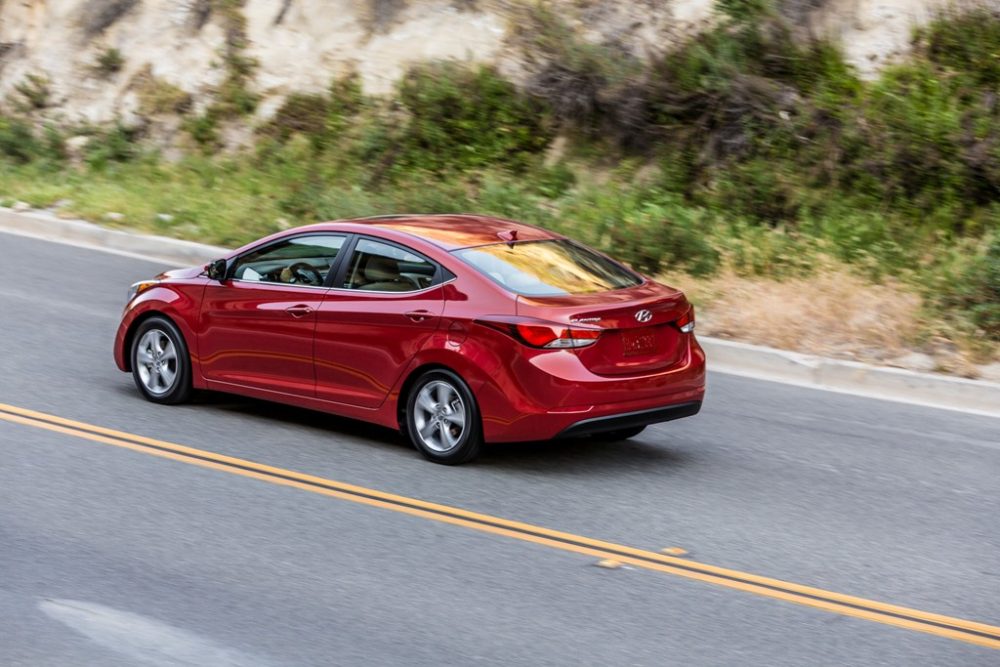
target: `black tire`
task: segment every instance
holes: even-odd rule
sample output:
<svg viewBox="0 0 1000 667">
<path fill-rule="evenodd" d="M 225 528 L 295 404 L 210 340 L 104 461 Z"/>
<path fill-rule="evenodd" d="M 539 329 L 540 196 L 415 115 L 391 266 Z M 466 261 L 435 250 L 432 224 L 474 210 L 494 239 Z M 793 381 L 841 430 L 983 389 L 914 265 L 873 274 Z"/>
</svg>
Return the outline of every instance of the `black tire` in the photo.
<svg viewBox="0 0 1000 667">
<path fill-rule="evenodd" d="M 633 427 L 620 429 L 594 434 L 594 438 L 602 441 L 611 442 L 615 442 L 625 440 L 637 436 L 645 430 L 646 426 L 637 426 Z"/>
<path fill-rule="evenodd" d="M 163 316 L 153 316 L 141 323 L 132 339 L 130 357 L 133 379 L 140 392 L 149 401 L 162 404 L 177 404 L 187 401 L 192 393 L 190 356 L 183 335 L 173 322 Z M 169 341 L 168 347 L 164 341 Z"/>
<path fill-rule="evenodd" d="M 447 370 L 439 369 L 425 372 L 413 383 L 407 396 L 404 431 L 414 446 L 424 457 L 433 462 L 448 465 L 457 465 L 471 461 L 479 455 L 483 444 L 481 419 L 475 399 L 465 382 L 456 374 Z M 459 404 L 464 425 L 459 430 L 454 421 L 459 419 Z M 435 396 L 439 396 L 445 400 L 437 401 Z"/>
</svg>

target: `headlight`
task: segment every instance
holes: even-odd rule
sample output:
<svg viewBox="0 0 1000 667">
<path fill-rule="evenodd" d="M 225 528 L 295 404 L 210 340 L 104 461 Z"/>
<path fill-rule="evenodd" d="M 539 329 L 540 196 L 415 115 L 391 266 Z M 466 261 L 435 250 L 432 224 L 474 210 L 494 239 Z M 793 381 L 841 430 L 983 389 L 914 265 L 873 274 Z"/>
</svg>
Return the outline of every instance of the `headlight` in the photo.
<svg viewBox="0 0 1000 667">
<path fill-rule="evenodd" d="M 140 281 L 131 285 L 128 291 L 127 298 L 127 303 L 131 302 L 136 296 L 158 284 L 159 284 L 159 281 L 153 280 L 149 280 L 145 281 Z"/>
</svg>

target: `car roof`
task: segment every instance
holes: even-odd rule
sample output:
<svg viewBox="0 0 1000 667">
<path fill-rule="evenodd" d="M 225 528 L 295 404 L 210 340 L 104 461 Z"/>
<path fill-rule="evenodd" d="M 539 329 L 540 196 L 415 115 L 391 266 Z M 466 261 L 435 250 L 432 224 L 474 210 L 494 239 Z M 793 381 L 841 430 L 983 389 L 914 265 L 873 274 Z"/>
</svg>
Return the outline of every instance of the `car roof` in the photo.
<svg viewBox="0 0 1000 667">
<path fill-rule="evenodd" d="M 489 216 L 466 214 L 401 214 L 337 221 L 329 225 L 337 225 L 345 223 L 353 225 L 366 225 L 411 235 L 425 240 L 447 250 L 505 242 L 559 239 L 564 237 L 556 233 L 528 224 Z"/>
</svg>

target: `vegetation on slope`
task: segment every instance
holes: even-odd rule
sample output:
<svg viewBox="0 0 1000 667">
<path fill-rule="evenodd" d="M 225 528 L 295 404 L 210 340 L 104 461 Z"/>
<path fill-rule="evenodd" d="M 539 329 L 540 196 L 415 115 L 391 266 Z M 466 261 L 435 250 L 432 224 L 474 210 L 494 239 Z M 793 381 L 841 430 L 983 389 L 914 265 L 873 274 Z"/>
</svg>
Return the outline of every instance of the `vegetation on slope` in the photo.
<svg viewBox="0 0 1000 667">
<path fill-rule="evenodd" d="M 566 231 L 653 273 L 666 270 L 708 277 L 721 270 L 745 276 L 800 279 L 834 258 L 870 280 L 898 281 L 925 295 L 927 334 L 940 332 L 940 321 L 970 341 L 1000 340 L 1000 17 L 986 10 L 942 16 L 915 35 L 914 57 L 871 82 L 860 81 L 832 43 L 798 37 L 763 2 L 719 4 L 728 15 L 718 26 L 652 63 L 635 59 L 619 47 L 586 43 L 542 3 L 518 17 L 515 37 L 531 70 L 526 90 L 518 90 L 490 68 L 436 62 L 413 68 L 390 100 L 366 98 L 353 76 L 335 81 L 325 95 L 292 95 L 274 117 L 257 129 L 256 149 L 245 155 L 217 154 L 220 112 L 188 126 L 196 149 L 172 163 L 143 148 L 141 132 L 123 127 L 72 129 L 92 136 L 81 159 L 73 160 L 62 133 L 15 115 L 0 118 L 0 194 L 41 206 L 68 199 L 71 212 L 99 220 L 108 210 L 123 213 L 128 224 L 167 234 L 232 245 L 289 225 L 324 219 L 402 211 L 479 211 L 503 215 Z M 234 67 L 226 99 L 243 100 L 244 68 Z"/>
</svg>

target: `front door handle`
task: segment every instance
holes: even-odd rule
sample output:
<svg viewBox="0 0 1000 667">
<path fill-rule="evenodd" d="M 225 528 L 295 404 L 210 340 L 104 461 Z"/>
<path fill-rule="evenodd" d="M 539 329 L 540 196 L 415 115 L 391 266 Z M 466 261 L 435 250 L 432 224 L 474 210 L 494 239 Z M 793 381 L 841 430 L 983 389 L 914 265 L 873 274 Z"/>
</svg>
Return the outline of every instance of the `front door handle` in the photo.
<svg viewBox="0 0 1000 667">
<path fill-rule="evenodd" d="M 427 310 L 417 310 L 415 311 L 410 311 L 405 313 L 406 317 L 415 322 L 421 322 L 427 319 L 434 314 Z"/>
<path fill-rule="evenodd" d="M 286 309 L 285 312 L 296 318 L 300 318 L 308 315 L 313 312 L 312 308 L 303 304 L 293 306 Z"/>
</svg>

